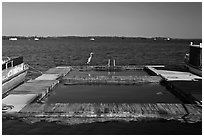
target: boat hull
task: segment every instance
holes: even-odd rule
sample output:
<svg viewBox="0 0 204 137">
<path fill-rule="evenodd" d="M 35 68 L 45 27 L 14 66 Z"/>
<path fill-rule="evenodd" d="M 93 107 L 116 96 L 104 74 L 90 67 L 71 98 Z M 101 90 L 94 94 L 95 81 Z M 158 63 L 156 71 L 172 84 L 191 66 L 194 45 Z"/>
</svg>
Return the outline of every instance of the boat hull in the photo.
<svg viewBox="0 0 204 137">
<path fill-rule="evenodd" d="M 24 71 L 15 76 L 11 79 L 8 80 L 2 84 L 2 95 L 6 94 L 6 93 L 23 82 L 24 82 L 26 74 L 27 74 L 27 71 Z"/>
</svg>

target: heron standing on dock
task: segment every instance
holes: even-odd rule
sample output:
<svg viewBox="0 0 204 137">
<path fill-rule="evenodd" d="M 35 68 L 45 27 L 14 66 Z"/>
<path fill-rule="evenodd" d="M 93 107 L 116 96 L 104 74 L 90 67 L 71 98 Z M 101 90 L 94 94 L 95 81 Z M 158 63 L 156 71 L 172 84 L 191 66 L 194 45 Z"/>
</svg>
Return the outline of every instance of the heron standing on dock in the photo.
<svg viewBox="0 0 204 137">
<path fill-rule="evenodd" d="M 86 64 L 90 64 L 92 58 L 94 53 L 92 52 L 91 52 Z"/>
</svg>

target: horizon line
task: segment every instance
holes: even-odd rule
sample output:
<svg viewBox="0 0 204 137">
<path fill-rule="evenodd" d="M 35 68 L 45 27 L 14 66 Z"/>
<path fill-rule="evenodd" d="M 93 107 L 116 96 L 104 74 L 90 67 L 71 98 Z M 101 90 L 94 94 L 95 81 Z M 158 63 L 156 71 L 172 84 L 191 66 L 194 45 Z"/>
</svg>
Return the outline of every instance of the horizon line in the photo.
<svg viewBox="0 0 204 137">
<path fill-rule="evenodd" d="M 163 38 L 178 39 L 203 39 L 201 38 L 179 38 L 175 37 L 159 36 L 148 37 L 142 36 L 123 36 L 111 35 L 113 36 L 109 35 L 85 35 L 87 36 L 83 35 L 62 35 L 52 36 L 54 35 L 50 36 L 46 36 L 34 35 L 26 35 L 28 36 L 24 35 L 2 35 L 2 37 L 118 37 L 133 38 L 148 38 L 146 39 L 150 38 L 148 39 L 153 38 Z"/>
</svg>

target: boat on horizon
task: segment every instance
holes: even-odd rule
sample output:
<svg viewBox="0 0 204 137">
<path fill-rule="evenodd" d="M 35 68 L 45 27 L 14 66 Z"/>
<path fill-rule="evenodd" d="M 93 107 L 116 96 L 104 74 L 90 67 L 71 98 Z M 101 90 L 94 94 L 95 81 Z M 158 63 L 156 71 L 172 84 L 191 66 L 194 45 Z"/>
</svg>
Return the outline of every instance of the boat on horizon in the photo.
<svg viewBox="0 0 204 137">
<path fill-rule="evenodd" d="M 13 38 L 9 38 L 10 41 L 17 41 L 17 38 L 15 37 Z"/>
<path fill-rule="evenodd" d="M 189 53 L 186 54 L 185 57 L 184 61 L 186 65 L 185 65 L 189 71 L 190 72 L 197 75 L 202 77 L 202 43 L 201 43 L 198 45 L 193 44 L 193 42 L 190 43 Z"/>
<path fill-rule="evenodd" d="M 34 38 L 35 41 L 39 41 L 39 38 Z"/>
<path fill-rule="evenodd" d="M 23 57 L 21 56 L 17 57 L 12 57 L 14 58 L 6 57 L 2 57 L 2 95 L 4 95 L 10 91 L 10 90 L 14 88 L 20 84 L 24 82 L 26 74 L 27 74 L 27 70 L 29 69 L 28 65 L 23 62 Z"/>
</svg>

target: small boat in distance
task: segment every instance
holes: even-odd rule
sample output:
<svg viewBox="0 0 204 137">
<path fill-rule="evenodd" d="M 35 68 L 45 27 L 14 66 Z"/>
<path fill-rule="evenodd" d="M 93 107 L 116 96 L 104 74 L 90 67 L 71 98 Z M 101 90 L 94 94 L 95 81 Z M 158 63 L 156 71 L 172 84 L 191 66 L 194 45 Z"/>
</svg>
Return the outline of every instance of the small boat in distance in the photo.
<svg viewBox="0 0 204 137">
<path fill-rule="evenodd" d="M 16 57 L 12 58 L 8 57 L 2 57 L 2 95 L 3 95 L 9 91 L 23 82 L 24 82 L 26 74 L 27 74 L 27 70 L 29 69 L 28 65 L 23 62 L 23 58 L 21 55 L 20 57 Z"/>
<path fill-rule="evenodd" d="M 17 41 L 17 38 L 9 38 L 10 41 Z"/>
<path fill-rule="evenodd" d="M 189 71 L 199 76 L 202 76 L 202 43 L 199 44 L 201 45 L 194 45 L 192 41 L 190 44 L 189 54 L 188 52 L 185 56 L 185 57 L 184 61 Z"/>
<path fill-rule="evenodd" d="M 96 40 L 94 38 L 90 38 L 91 42 L 92 41 Z"/>
<path fill-rule="evenodd" d="M 39 41 L 39 38 L 34 38 L 35 41 Z"/>
</svg>

